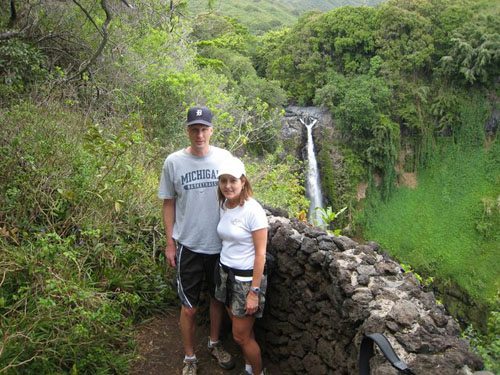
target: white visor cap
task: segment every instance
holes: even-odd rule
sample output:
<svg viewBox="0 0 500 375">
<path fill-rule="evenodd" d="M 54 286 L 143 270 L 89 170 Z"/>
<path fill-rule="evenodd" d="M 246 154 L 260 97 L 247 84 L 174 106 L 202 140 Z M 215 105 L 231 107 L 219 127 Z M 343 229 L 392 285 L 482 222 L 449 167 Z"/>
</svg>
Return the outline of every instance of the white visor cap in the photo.
<svg viewBox="0 0 500 375">
<path fill-rule="evenodd" d="M 218 177 L 222 176 L 223 175 L 230 175 L 236 178 L 240 178 L 244 175 L 246 174 L 245 168 L 243 162 L 239 159 L 235 157 L 231 157 L 231 158 L 224 162 L 218 171 Z"/>
</svg>

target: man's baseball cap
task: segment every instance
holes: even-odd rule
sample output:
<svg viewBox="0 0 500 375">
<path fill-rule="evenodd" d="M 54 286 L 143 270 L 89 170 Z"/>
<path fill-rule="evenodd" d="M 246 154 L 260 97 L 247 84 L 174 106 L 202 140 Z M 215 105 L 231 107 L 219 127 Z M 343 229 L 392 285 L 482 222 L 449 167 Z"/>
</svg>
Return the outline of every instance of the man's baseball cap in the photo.
<svg viewBox="0 0 500 375">
<path fill-rule="evenodd" d="M 212 121 L 211 123 L 212 117 L 212 112 L 206 107 L 193 107 L 188 110 L 187 115 L 187 119 L 186 126 L 198 124 L 205 125 L 211 127 L 213 126 Z"/>
<path fill-rule="evenodd" d="M 244 175 L 246 174 L 245 168 L 243 162 L 239 159 L 235 157 L 231 157 L 225 161 L 219 169 L 218 172 L 218 177 L 219 177 L 223 175 L 230 175 L 236 178 L 240 178 Z"/>
</svg>

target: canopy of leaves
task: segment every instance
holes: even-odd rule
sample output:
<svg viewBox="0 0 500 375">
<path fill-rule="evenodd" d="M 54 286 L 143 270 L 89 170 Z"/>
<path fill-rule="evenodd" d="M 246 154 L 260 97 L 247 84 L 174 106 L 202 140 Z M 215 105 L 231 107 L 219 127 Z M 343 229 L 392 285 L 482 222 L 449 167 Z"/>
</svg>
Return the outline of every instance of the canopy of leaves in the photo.
<svg viewBox="0 0 500 375">
<path fill-rule="evenodd" d="M 370 66 L 369 62 L 374 50 L 374 36 L 372 31 L 375 26 L 375 9 L 366 7 L 359 8 L 343 7 L 325 14 L 315 13 L 310 13 L 302 17 L 294 28 L 286 33 L 272 34 L 264 39 L 262 54 L 265 59 L 260 61 L 259 70 L 266 73 L 268 77 L 280 81 L 285 89 L 300 103 L 310 103 L 314 97 L 315 89 L 327 83 L 328 72 L 334 71 L 346 74 L 367 72 Z"/>
</svg>

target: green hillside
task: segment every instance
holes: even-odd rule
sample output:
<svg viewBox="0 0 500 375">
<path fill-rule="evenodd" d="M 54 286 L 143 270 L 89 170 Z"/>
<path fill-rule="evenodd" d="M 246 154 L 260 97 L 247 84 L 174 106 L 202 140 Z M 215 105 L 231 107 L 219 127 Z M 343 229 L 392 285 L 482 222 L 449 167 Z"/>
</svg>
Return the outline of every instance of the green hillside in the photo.
<svg viewBox="0 0 500 375">
<path fill-rule="evenodd" d="M 478 343 L 473 329 L 469 327 L 467 331 L 471 340 L 486 361 L 486 366 L 496 373 L 500 372 L 498 345 L 500 323 L 498 309 L 498 295 L 500 288 L 500 268 L 498 264 L 500 253 L 500 148 L 498 142 L 487 148 L 481 146 L 471 147 L 444 143 L 439 145 L 440 151 L 418 175 L 418 186 L 413 189 L 407 187 L 399 188 L 387 202 L 375 198 L 365 211 L 364 236 L 380 243 L 384 250 L 421 276 L 425 284 L 432 281 L 431 285 L 448 310 L 459 320 L 481 328 L 486 334 L 483 343 Z"/>
<path fill-rule="evenodd" d="M 221 1 L 194 0 L 189 2 L 189 7 L 192 12 L 196 14 L 212 11 L 218 14 L 229 16 L 236 19 L 249 28 L 252 33 L 261 34 L 267 31 L 285 26 L 290 26 L 304 13 L 310 11 L 327 11 L 337 7 L 349 5 L 360 6 L 364 5 L 369 6 L 377 5 L 385 0 L 305 0 L 307 1 L 295 0 L 288 1 L 282 0 L 278 0 L 274 1 L 270 0 L 243 0 Z M 208 3 L 212 3 L 210 7 Z"/>
<path fill-rule="evenodd" d="M 430 166 L 419 174 L 418 187 L 414 189 L 408 188 L 398 189 L 387 203 L 381 202 L 366 212 L 369 216 L 364 233 L 365 237 L 377 241 L 386 249 L 403 263 L 410 264 L 425 276 L 432 276 L 446 282 L 450 285 L 455 284 L 479 301 L 485 303 L 489 301 L 493 304 L 500 288 L 500 268 L 495 265 L 500 253 L 500 210 L 497 200 L 500 195 L 500 166 L 498 158 L 500 151 L 498 145 L 492 149 L 484 151 L 480 148 L 470 149 L 466 156 L 459 150 L 445 148 L 439 158 L 433 161 Z"/>
</svg>

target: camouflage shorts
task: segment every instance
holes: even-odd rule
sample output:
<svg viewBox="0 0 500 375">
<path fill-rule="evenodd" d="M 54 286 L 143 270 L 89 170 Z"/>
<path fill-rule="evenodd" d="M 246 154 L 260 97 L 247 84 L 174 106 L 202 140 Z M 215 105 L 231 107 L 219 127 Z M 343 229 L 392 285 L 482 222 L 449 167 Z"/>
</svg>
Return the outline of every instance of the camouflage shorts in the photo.
<svg viewBox="0 0 500 375">
<path fill-rule="evenodd" d="M 229 306 L 232 314 L 237 317 L 246 317 L 246 298 L 248 293 L 249 293 L 252 281 L 244 281 L 236 280 L 232 283 L 227 283 L 228 274 L 220 266 L 219 270 L 221 284 L 216 286 L 215 294 L 215 298 Z M 257 311 L 254 315 L 257 319 L 262 317 L 265 304 L 265 294 L 267 287 L 267 276 L 263 274 L 260 285 L 261 291 L 259 295 L 259 306 Z M 226 303 L 226 297 L 227 293 L 226 288 L 227 284 L 232 286 L 232 295 L 230 303 Z"/>
</svg>

